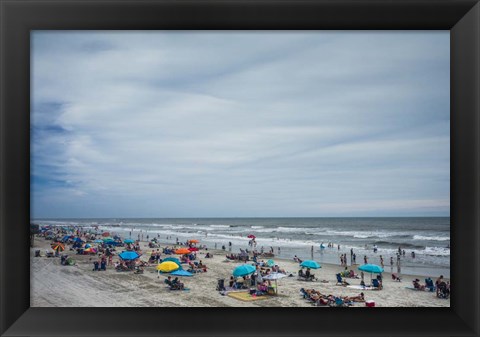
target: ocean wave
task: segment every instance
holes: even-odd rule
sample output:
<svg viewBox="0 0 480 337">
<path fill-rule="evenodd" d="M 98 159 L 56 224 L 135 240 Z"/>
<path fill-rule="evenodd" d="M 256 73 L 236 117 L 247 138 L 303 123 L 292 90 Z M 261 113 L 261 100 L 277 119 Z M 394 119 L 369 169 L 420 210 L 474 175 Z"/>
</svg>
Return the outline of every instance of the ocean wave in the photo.
<svg viewBox="0 0 480 337">
<path fill-rule="evenodd" d="M 449 241 L 450 239 L 450 237 L 432 236 L 426 236 L 418 235 L 414 235 L 413 238 L 413 240 L 418 240 L 435 241 Z"/>
<path fill-rule="evenodd" d="M 210 227 L 215 228 L 229 228 L 232 226 L 228 225 L 209 225 Z"/>
<path fill-rule="evenodd" d="M 449 248 L 441 247 L 426 247 L 424 251 L 424 254 L 432 256 L 449 256 L 450 254 L 450 250 Z"/>
<path fill-rule="evenodd" d="M 264 228 L 264 226 L 249 226 L 253 229 L 259 229 Z"/>
</svg>

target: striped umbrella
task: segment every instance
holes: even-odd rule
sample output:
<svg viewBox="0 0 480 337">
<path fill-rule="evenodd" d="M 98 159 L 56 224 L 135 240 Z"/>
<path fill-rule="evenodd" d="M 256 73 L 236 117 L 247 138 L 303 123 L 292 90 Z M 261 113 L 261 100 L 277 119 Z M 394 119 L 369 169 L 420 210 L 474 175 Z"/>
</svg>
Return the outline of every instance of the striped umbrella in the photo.
<svg viewBox="0 0 480 337">
<path fill-rule="evenodd" d="M 51 245 L 51 248 L 56 251 L 64 251 L 65 249 L 65 248 L 64 244 L 59 242 L 56 242 Z"/>
</svg>

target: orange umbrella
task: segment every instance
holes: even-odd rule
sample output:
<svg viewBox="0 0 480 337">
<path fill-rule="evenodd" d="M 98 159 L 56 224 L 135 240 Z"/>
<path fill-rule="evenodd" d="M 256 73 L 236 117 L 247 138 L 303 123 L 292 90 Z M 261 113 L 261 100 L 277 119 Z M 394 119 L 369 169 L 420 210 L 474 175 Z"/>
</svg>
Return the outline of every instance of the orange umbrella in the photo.
<svg viewBox="0 0 480 337">
<path fill-rule="evenodd" d="M 179 248 L 181 249 L 177 249 L 175 252 L 175 253 L 180 255 L 192 253 L 186 248 Z"/>
<path fill-rule="evenodd" d="M 199 240 L 193 239 L 191 240 L 189 240 L 188 243 L 199 243 Z"/>
</svg>

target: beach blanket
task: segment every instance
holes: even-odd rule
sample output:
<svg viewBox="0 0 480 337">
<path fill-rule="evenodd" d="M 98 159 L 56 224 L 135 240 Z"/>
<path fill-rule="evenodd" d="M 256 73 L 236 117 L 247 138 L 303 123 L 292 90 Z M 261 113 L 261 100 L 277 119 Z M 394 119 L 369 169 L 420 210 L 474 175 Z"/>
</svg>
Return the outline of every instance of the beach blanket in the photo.
<svg viewBox="0 0 480 337">
<path fill-rule="evenodd" d="M 356 285 L 349 285 L 346 287 L 351 289 L 366 290 L 377 290 L 376 288 L 372 287 Z"/>
<path fill-rule="evenodd" d="M 243 301 L 247 301 L 245 302 L 252 301 L 263 300 L 268 298 L 268 296 L 252 296 L 247 292 L 231 292 L 227 294 L 227 296 Z"/>
</svg>

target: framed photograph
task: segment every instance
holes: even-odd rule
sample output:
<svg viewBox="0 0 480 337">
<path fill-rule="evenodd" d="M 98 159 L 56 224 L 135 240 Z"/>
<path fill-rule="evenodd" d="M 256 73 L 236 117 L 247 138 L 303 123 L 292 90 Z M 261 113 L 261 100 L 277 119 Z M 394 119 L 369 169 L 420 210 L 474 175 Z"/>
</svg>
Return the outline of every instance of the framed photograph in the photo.
<svg viewBox="0 0 480 337">
<path fill-rule="evenodd" d="M 478 335 L 479 283 L 479 222 L 479 70 L 480 6 L 477 1 L 359 2 L 183 2 L 151 1 L 35 2 L 3 1 L 2 6 L 2 182 L 1 191 L 2 335 L 249 335 Z M 350 308 L 347 326 L 343 317 Z"/>
</svg>

